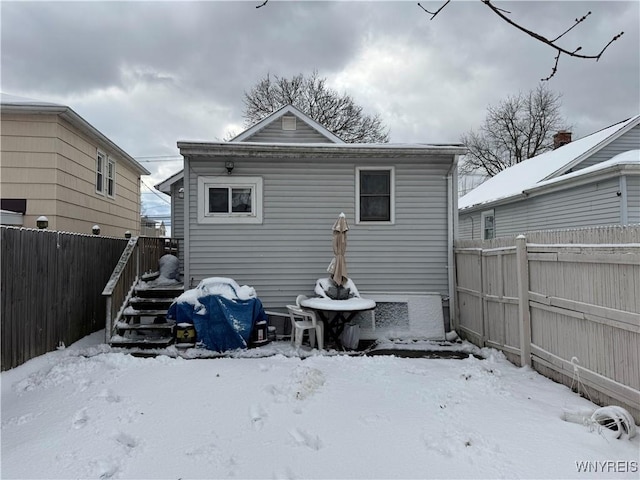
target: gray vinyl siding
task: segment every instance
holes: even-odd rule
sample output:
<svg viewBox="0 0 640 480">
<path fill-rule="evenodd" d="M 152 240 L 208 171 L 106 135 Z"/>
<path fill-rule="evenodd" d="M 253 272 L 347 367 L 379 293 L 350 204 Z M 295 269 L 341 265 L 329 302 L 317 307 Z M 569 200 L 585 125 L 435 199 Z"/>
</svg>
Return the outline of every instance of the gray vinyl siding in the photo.
<svg viewBox="0 0 640 480">
<path fill-rule="evenodd" d="M 628 213 L 628 220 L 629 224 L 640 224 L 640 175 L 626 175 L 627 189 Z"/>
<path fill-rule="evenodd" d="M 630 130 L 626 133 L 586 159 L 574 167 L 573 172 L 582 169 L 610 159 L 623 152 L 631 150 L 640 149 L 640 124 Z"/>
<path fill-rule="evenodd" d="M 333 143 L 329 139 L 318 132 L 300 119 L 296 117 L 296 130 L 282 130 L 282 122 L 280 118 L 270 123 L 265 127 L 244 140 L 244 142 L 284 143 Z"/>
<path fill-rule="evenodd" d="M 481 211 L 466 213 L 460 213 L 458 221 L 458 232 L 457 239 L 481 239 Z"/>
<path fill-rule="evenodd" d="M 184 199 L 179 198 L 179 189 L 183 187 L 184 183 L 182 178 L 171 186 L 171 200 L 172 204 L 171 211 L 171 237 L 174 238 L 179 239 L 180 244 L 179 253 L 179 257 L 181 268 L 183 270 L 184 262 Z"/>
<path fill-rule="evenodd" d="M 348 235 L 347 264 L 350 277 L 362 291 L 408 292 L 413 291 L 448 293 L 447 262 L 447 190 L 446 175 L 453 159 L 439 157 L 440 163 L 432 163 L 427 160 L 402 162 L 397 159 L 356 160 L 322 158 L 282 161 L 256 158 L 237 160 L 233 175 L 259 176 L 263 178 L 263 224 L 214 225 L 198 224 L 196 206 L 198 176 L 218 175 L 224 160 L 191 161 L 189 217 L 190 221 L 190 276 L 195 286 L 204 277 L 221 276 L 234 278 L 238 283 L 253 286 L 266 308 L 281 308 L 294 301 L 297 294 L 312 295 L 316 279 L 329 276 L 326 270 L 332 258 L 332 227 L 341 212 L 345 212 L 350 228 Z M 395 166 L 395 225 L 357 225 L 355 219 L 355 166 Z"/>
<path fill-rule="evenodd" d="M 612 178 L 601 182 L 584 185 L 564 190 L 547 193 L 524 200 L 505 205 L 494 207 L 495 215 L 496 236 L 514 235 L 534 230 L 576 228 L 620 223 L 620 198 L 617 194 L 619 187 L 618 178 Z"/>
</svg>

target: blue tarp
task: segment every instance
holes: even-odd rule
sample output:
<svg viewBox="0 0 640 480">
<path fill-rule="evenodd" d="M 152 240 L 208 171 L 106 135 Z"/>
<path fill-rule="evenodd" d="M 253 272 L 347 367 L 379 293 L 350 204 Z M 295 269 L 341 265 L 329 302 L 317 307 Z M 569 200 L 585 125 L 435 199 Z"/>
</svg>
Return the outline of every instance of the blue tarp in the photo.
<svg viewBox="0 0 640 480">
<path fill-rule="evenodd" d="M 174 320 L 178 323 L 192 323 L 196 331 L 197 341 L 202 343 L 207 349 L 220 352 L 248 347 L 255 324 L 260 321 L 268 321 L 260 300 L 256 298 L 244 300 L 231 300 L 220 295 L 210 294 L 198 298 L 199 305 L 195 306 L 186 302 L 174 302 L 169 309 L 167 319 Z"/>
</svg>

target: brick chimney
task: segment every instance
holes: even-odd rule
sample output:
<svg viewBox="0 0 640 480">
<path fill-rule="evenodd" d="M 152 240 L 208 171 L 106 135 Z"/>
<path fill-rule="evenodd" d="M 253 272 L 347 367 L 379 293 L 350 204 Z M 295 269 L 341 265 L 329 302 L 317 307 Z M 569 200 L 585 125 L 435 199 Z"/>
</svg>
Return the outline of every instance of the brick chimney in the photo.
<svg viewBox="0 0 640 480">
<path fill-rule="evenodd" d="M 572 140 L 572 132 L 565 130 L 559 130 L 553 137 L 553 148 L 554 150 L 558 148 L 571 142 Z"/>
</svg>

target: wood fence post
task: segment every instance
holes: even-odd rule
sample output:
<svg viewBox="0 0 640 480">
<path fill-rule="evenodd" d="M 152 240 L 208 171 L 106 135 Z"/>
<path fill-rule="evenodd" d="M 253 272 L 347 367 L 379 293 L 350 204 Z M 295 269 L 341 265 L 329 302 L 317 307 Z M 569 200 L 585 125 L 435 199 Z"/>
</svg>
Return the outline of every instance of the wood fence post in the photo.
<svg viewBox="0 0 640 480">
<path fill-rule="evenodd" d="M 531 366 L 531 327 L 529 303 L 529 276 L 528 261 L 526 239 L 525 235 L 519 235 L 516 239 L 517 267 L 518 285 L 519 322 L 520 338 L 520 348 L 521 366 Z"/>
</svg>

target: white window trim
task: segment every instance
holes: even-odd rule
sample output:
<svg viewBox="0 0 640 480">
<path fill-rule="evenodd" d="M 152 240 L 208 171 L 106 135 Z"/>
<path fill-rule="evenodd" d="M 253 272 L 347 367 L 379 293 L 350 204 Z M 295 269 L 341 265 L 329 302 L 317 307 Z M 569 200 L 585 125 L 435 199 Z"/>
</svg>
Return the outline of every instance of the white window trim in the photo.
<svg viewBox="0 0 640 480">
<path fill-rule="evenodd" d="M 96 160 L 95 167 L 95 178 L 94 182 L 95 192 L 100 195 L 105 196 L 105 168 L 107 161 L 107 156 L 102 150 L 97 150 Z M 98 177 L 99 173 L 102 177 L 102 181 L 98 184 Z M 99 161 L 100 157 L 102 160 L 102 165 L 100 170 L 99 168 Z M 99 184 L 101 188 L 97 189 Z"/>
<path fill-rule="evenodd" d="M 263 179 L 260 177 L 247 177 L 243 176 L 223 177 L 212 177 L 198 176 L 197 205 L 197 213 L 198 223 L 205 224 L 262 224 L 263 198 Z M 208 189 L 213 187 L 221 188 L 228 187 L 246 187 L 252 189 L 252 213 L 236 213 L 214 214 L 208 212 Z"/>
<path fill-rule="evenodd" d="M 104 187 L 104 191 L 106 195 L 110 198 L 116 198 L 116 161 L 109 157 L 107 159 L 107 166 L 104 178 L 105 183 Z M 113 175 L 111 179 L 113 182 L 113 190 L 112 194 L 109 194 L 108 187 L 110 177 L 109 176 L 109 165 L 113 165 L 112 173 Z"/>
<path fill-rule="evenodd" d="M 356 167 L 355 178 L 355 200 L 356 224 L 371 225 L 391 225 L 395 224 L 395 167 L 391 166 L 364 166 L 360 167 Z M 377 170 L 390 171 L 390 221 L 361 221 L 360 216 L 360 173 L 363 169 L 364 171 Z"/>
<path fill-rule="evenodd" d="M 491 238 L 496 238 L 496 231 L 495 214 L 493 209 L 481 212 L 481 223 L 480 236 L 482 240 L 486 240 L 485 235 L 485 223 L 486 217 L 490 217 L 489 216 L 493 217 L 493 237 Z"/>
</svg>

